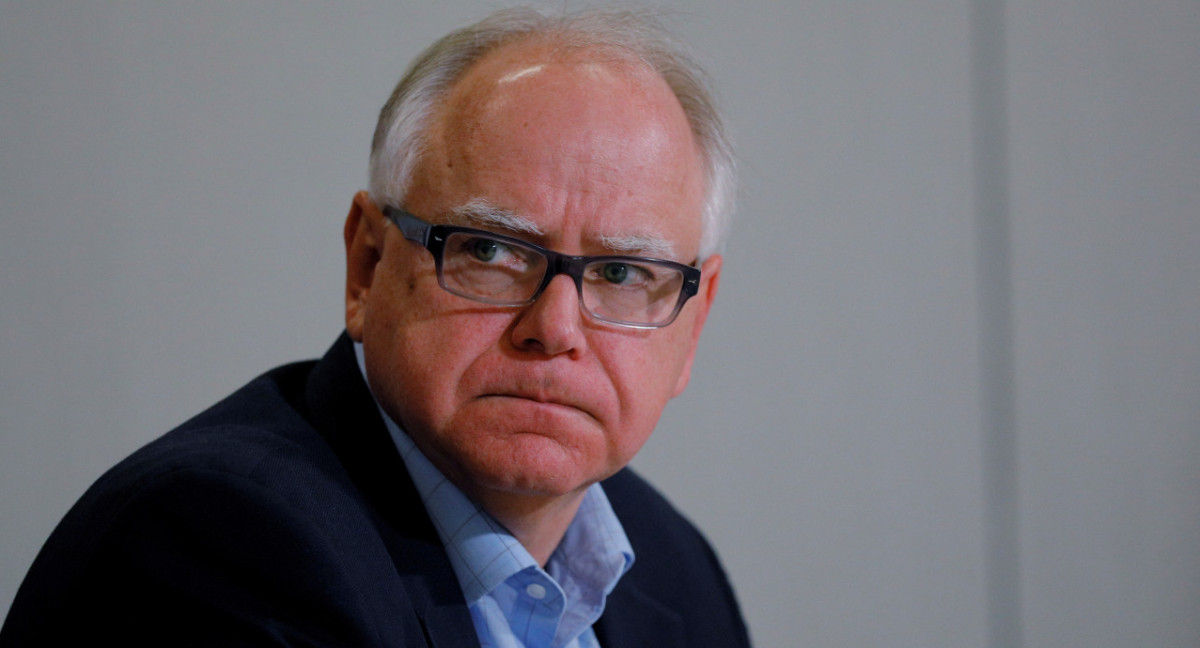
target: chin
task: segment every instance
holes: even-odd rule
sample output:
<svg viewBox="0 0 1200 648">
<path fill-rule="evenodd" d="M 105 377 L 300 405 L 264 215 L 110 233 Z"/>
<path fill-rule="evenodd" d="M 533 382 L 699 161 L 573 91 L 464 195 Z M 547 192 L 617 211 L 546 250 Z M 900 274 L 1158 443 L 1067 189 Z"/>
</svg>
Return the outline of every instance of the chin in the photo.
<svg viewBox="0 0 1200 648">
<path fill-rule="evenodd" d="M 479 494 L 482 490 L 545 497 L 559 497 L 578 492 L 616 472 L 631 458 L 641 444 L 619 443 L 620 437 L 599 418 L 581 409 L 517 398 L 479 398 L 458 409 L 433 440 L 433 452 L 443 460 L 435 463 L 465 491 Z"/>
<path fill-rule="evenodd" d="M 566 443 L 562 438 L 531 432 L 511 432 L 501 435 L 490 435 L 486 438 L 476 438 L 457 454 L 462 478 L 471 488 L 522 495 L 545 497 L 560 497 L 580 491 L 614 472 L 605 457 L 595 449 Z"/>
</svg>

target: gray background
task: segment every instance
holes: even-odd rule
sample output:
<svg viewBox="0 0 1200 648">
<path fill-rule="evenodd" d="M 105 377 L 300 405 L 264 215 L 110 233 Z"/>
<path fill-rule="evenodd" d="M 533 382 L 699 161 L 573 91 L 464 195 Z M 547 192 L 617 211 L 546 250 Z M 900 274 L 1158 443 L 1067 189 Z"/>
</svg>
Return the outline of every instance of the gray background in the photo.
<svg viewBox="0 0 1200 648">
<path fill-rule="evenodd" d="M 742 211 L 691 389 L 674 403 L 636 464 L 707 531 L 724 558 L 759 646 L 1195 647 L 1200 644 L 1200 70 L 1200 3 L 1195 0 L 854 0 L 716 2 L 659 2 L 679 12 L 668 21 L 708 56 L 745 161 Z M 274 364 L 321 354 L 342 327 L 341 224 L 354 191 L 364 186 L 367 149 L 375 114 L 409 59 L 438 35 L 501 4 L 497 2 L 0 2 L 0 615 L 52 526 L 89 483 L 118 459 Z"/>
</svg>

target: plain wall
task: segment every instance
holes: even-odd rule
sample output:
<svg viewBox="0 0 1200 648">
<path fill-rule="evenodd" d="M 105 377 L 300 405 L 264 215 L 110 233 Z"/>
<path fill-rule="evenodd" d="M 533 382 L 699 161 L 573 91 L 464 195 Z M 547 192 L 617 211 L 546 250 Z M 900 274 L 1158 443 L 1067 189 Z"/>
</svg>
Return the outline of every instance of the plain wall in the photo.
<svg viewBox="0 0 1200 648">
<path fill-rule="evenodd" d="M 707 532 L 727 565 L 758 646 L 1195 647 L 1200 642 L 1200 160 L 1200 4 L 1193 0 L 988 0 L 679 2 L 667 21 L 708 59 L 744 163 L 744 193 L 717 300 L 687 392 L 673 403 L 635 465 Z M 342 328 L 342 225 L 353 192 L 365 186 L 366 158 L 375 115 L 410 59 L 439 35 L 503 4 L 498 2 L 0 2 L 0 615 L 47 535 L 76 498 L 105 468 L 273 365 L 321 354 Z"/>
</svg>

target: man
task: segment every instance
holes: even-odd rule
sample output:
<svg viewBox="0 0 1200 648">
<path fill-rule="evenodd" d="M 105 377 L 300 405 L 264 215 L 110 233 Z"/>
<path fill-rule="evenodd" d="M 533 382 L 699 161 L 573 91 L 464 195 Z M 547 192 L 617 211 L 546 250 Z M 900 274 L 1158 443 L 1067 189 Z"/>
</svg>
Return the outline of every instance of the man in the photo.
<svg viewBox="0 0 1200 648">
<path fill-rule="evenodd" d="M 590 13 L 562 18 L 511 9 L 442 39 L 417 61 L 384 108 L 373 144 L 370 191 L 355 195 L 344 229 L 347 256 L 346 333 L 321 361 L 277 368 L 137 453 L 100 479 L 60 525 L 29 572 L 0 637 L 3 646 L 114 641 L 121 645 L 552 646 L 746 646 L 749 642 L 730 588 L 708 544 L 661 497 L 625 467 L 652 431 L 667 401 L 683 390 L 720 275 L 719 243 L 732 179 L 730 156 L 708 96 L 691 66 L 653 25 L 630 14 Z"/>
</svg>

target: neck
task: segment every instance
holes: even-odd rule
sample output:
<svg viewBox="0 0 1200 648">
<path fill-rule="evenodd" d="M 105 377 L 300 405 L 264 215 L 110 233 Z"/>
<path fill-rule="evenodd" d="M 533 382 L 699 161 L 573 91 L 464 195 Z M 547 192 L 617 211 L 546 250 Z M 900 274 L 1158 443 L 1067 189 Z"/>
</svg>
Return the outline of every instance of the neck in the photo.
<svg viewBox="0 0 1200 648">
<path fill-rule="evenodd" d="M 582 501 L 585 488 L 565 495 L 554 497 L 487 492 L 469 494 L 484 510 L 505 526 L 539 564 L 544 567 L 564 536 Z"/>
</svg>

